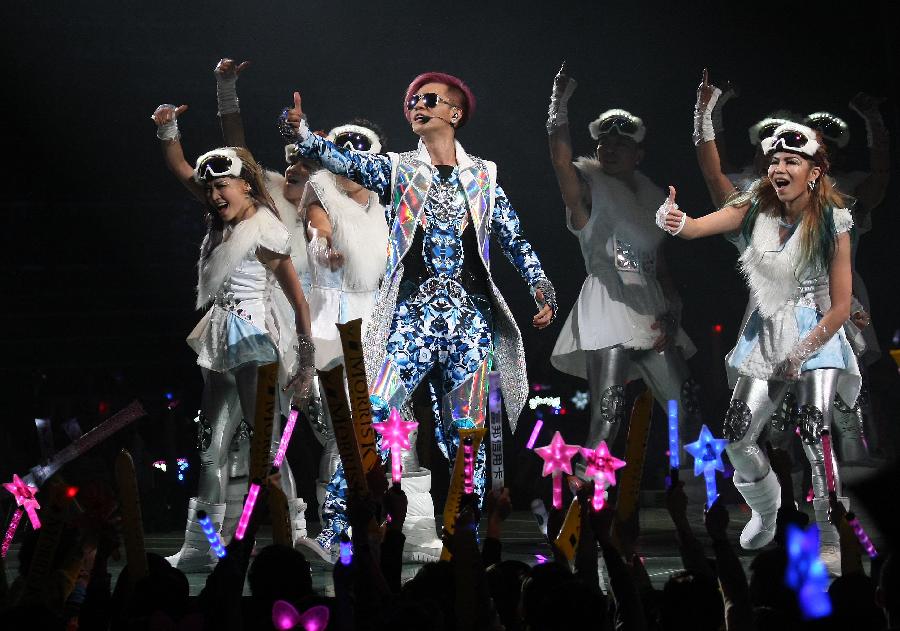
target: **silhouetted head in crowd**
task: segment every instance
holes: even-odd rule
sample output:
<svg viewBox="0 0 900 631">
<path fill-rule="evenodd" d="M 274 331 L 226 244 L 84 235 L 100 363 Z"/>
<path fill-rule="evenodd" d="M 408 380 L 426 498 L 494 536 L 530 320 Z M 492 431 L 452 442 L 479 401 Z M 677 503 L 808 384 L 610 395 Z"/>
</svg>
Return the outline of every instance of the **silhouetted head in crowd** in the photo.
<svg viewBox="0 0 900 631">
<path fill-rule="evenodd" d="M 443 612 L 436 601 L 432 599 L 414 600 L 401 596 L 385 614 L 380 627 L 383 631 L 419 631 L 425 627 L 429 631 L 452 631 L 452 627 L 446 626 Z"/>
<path fill-rule="evenodd" d="M 491 566 L 487 569 L 486 576 L 487 582 L 494 604 L 495 609 L 505 627 L 506 631 L 517 631 L 522 628 L 519 619 L 519 600 L 522 588 L 522 583 L 531 568 L 524 562 L 513 560 L 506 560 Z"/>
<path fill-rule="evenodd" d="M 556 605 L 548 600 L 547 595 L 555 586 L 572 581 L 572 574 L 567 569 L 555 563 L 543 563 L 534 566 L 523 582 L 519 608 L 520 617 L 526 628 L 532 629 L 537 628 L 541 621 L 542 610 L 547 607 L 556 610 Z"/>
<path fill-rule="evenodd" d="M 454 612 L 455 604 L 455 589 L 453 571 L 450 561 L 439 561 L 424 564 L 419 570 L 414 577 L 405 583 L 402 588 L 403 597 L 411 601 L 423 604 L 427 607 L 435 606 L 442 612 L 445 629 L 455 629 L 456 625 Z"/>
<path fill-rule="evenodd" d="M 112 596 L 114 610 L 118 612 L 116 617 L 122 621 L 146 620 L 157 611 L 164 614 L 173 622 L 177 622 L 188 612 L 189 596 L 189 583 L 183 572 L 174 568 L 160 555 L 147 552 L 148 575 L 135 583 L 133 590 L 129 589 L 129 565 L 124 567 L 117 580 Z"/>
<path fill-rule="evenodd" d="M 251 593 L 256 600 L 260 600 L 270 605 L 277 600 L 284 600 L 295 605 L 313 593 L 312 579 L 310 564 L 300 552 L 288 546 L 275 544 L 264 547 L 258 554 L 248 569 L 247 578 Z"/>
<path fill-rule="evenodd" d="M 832 604 L 832 614 L 838 624 L 846 628 L 877 629 L 883 628 L 885 624 L 885 616 L 876 601 L 875 592 L 876 582 L 865 574 L 851 574 L 836 578 L 829 587 L 828 591 Z"/>
<path fill-rule="evenodd" d="M 876 599 L 885 612 L 888 622 L 888 626 L 892 629 L 900 627 L 900 563 L 896 552 L 892 552 L 881 566 L 876 595 Z"/>
<path fill-rule="evenodd" d="M 719 631 L 724 621 L 723 605 L 717 584 L 713 579 L 703 576 L 699 576 L 687 571 L 682 571 L 674 574 L 668 579 L 664 587 L 660 604 L 660 627 L 665 631 Z"/>
<path fill-rule="evenodd" d="M 751 604 L 755 607 L 768 607 L 783 612 L 795 621 L 801 619 L 800 613 L 795 592 L 785 585 L 785 575 L 787 567 L 787 557 L 785 549 L 780 547 L 760 552 L 750 564 L 749 591 Z"/>
</svg>

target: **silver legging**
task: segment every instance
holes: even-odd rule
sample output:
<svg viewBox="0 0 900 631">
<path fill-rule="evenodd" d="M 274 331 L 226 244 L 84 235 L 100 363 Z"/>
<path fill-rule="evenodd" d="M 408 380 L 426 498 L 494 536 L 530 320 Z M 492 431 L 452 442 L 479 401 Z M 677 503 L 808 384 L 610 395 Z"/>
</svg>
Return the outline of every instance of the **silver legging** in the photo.
<svg viewBox="0 0 900 631">
<path fill-rule="evenodd" d="M 605 349 L 586 352 L 588 379 L 591 403 L 591 419 L 586 446 L 593 449 L 602 441 L 612 442 L 625 418 L 624 389 L 629 368 L 634 365 L 660 405 L 666 410 L 669 399 L 679 401 L 679 419 L 683 429 L 686 416 L 695 413 L 695 403 L 687 400 L 691 397 L 690 375 L 681 351 L 676 347 L 670 347 L 659 354 L 654 349 L 642 350 L 627 349 L 619 345 Z"/>
<path fill-rule="evenodd" d="M 824 462 L 824 457 L 820 434 L 823 429 L 831 429 L 832 407 L 839 373 L 839 369 L 818 369 L 802 373 L 799 381 L 794 383 L 771 381 L 742 376 L 737 381 L 724 423 L 724 437 L 730 441 L 727 451 L 739 482 L 756 482 L 768 474 L 770 466 L 766 455 L 756 442 L 775 410 L 780 407 L 785 396 L 790 393 L 795 397 L 798 408 L 798 423 L 804 451 L 811 465 L 813 489 L 817 498 L 827 498 L 827 485 Z M 832 455 L 837 494 L 841 494 L 840 479 L 836 461 Z"/>
<path fill-rule="evenodd" d="M 246 365 L 225 374 L 203 369 L 205 383 L 202 397 L 200 423 L 198 429 L 201 466 L 198 489 L 198 500 L 217 504 L 225 502 L 229 473 L 229 461 L 230 447 L 242 417 L 252 426 L 255 415 L 257 369 L 256 365 Z M 281 468 L 281 487 L 289 499 L 296 498 L 296 486 L 291 470 L 285 460 Z M 280 412 L 277 405 L 270 449 L 273 454 L 277 450 L 281 434 Z"/>
</svg>

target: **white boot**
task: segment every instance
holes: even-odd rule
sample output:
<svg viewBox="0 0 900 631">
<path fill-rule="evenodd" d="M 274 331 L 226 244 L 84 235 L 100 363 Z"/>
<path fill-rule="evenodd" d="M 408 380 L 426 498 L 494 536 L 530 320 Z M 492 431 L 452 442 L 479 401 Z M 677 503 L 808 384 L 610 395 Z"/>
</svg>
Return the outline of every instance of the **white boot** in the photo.
<svg viewBox="0 0 900 631">
<path fill-rule="evenodd" d="M 819 555 L 830 576 L 837 577 L 841 576 L 841 559 L 839 535 L 836 528 L 830 522 L 828 517 L 830 508 L 829 498 L 814 498 L 813 505 L 817 526 L 819 530 Z M 844 506 L 845 510 L 849 510 L 849 498 L 839 496 L 838 500 Z"/>
<path fill-rule="evenodd" d="M 738 472 L 735 472 L 734 479 L 735 486 L 753 512 L 751 518 L 742 531 L 740 538 L 740 545 L 746 549 L 756 549 L 761 548 L 773 540 L 776 528 L 777 512 L 780 507 L 781 499 L 781 492 L 780 485 L 775 474 L 771 469 L 761 480 L 754 482 L 739 482 Z"/>
<path fill-rule="evenodd" d="M 307 527 L 305 515 L 305 510 L 307 509 L 307 505 L 302 498 L 288 500 L 288 510 L 289 520 L 291 525 L 293 546 L 297 548 L 299 540 L 307 538 Z"/>
<path fill-rule="evenodd" d="M 198 521 L 197 512 L 205 511 L 218 532 L 221 531 L 225 510 L 225 504 L 213 504 L 201 501 L 196 498 L 190 498 L 189 503 L 185 538 L 182 548 L 175 554 L 166 558 L 172 566 L 186 573 L 211 571 L 215 565 L 218 559 L 211 549 L 208 541 Z"/>
<path fill-rule="evenodd" d="M 431 471 L 420 467 L 420 470 L 403 475 L 401 485 L 407 497 L 408 502 L 407 513 L 403 528 L 403 533 L 406 538 L 403 554 L 403 561 L 424 563 L 439 560 L 443 545 L 442 541 L 436 536 L 436 530 L 433 499 L 430 493 L 431 483 Z"/>
</svg>

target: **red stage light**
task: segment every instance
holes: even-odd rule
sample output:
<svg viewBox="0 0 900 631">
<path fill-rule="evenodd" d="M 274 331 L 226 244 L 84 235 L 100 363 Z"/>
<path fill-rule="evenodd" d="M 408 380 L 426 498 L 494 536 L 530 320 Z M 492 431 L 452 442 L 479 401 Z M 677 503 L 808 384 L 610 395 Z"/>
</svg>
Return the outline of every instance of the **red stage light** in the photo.
<svg viewBox="0 0 900 631">
<path fill-rule="evenodd" d="M 74 498 L 77 494 L 79 490 L 76 486 L 71 486 L 67 488 L 66 493 L 67 497 L 72 498 Z"/>
<path fill-rule="evenodd" d="M 721 333 L 723 330 L 723 326 L 720 324 L 715 324 L 713 327 L 713 332 L 717 333 Z"/>
<path fill-rule="evenodd" d="M 108 402 L 104 401 L 100 401 L 98 404 L 98 412 L 101 414 L 105 414 L 109 411 L 109 406 Z"/>
</svg>

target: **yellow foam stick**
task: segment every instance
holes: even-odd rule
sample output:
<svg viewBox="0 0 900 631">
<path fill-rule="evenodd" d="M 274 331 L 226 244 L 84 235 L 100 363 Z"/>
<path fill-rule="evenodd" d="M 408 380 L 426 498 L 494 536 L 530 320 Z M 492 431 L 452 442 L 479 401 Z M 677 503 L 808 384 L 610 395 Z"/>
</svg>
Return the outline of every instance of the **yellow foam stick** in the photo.
<svg viewBox="0 0 900 631">
<path fill-rule="evenodd" d="M 354 428 L 364 471 L 368 473 L 375 469 L 383 469 L 376 443 L 376 433 L 372 425 L 372 415 L 369 394 L 369 383 L 366 375 L 361 338 L 361 319 L 356 319 L 343 324 L 336 324 L 341 340 L 350 398 L 350 404 Z"/>
<path fill-rule="evenodd" d="M 893 358 L 898 367 L 900 367 L 900 349 L 892 349 L 890 352 L 891 357 Z"/>
<path fill-rule="evenodd" d="M 284 545 L 290 547 L 293 545 L 291 527 L 288 509 L 287 498 L 285 494 L 278 484 L 270 484 L 268 488 L 268 501 L 272 525 L 272 535 L 274 544 Z"/>
<path fill-rule="evenodd" d="M 128 566 L 128 579 L 133 584 L 142 578 L 148 576 L 148 569 L 142 522 L 142 517 L 134 465 L 131 455 L 126 449 L 122 449 L 116 458 L 115 469 L 124 544 Z"/>
<path fill-rule="evenodd" d="M 362 494 L 368 492 L 368 485 L 363 467 L 361 456 L 356 434 L 351 417 L 344 386 L 344 373 L 343 366 L 339 365 L 327 371 L 318 371 L 326 401 L 331 415 L 333 430 L 347 481 L 348 487 Z"/>
<path fill-rule="evenodd" d="M 555 546 L 570 562 L 574 559 L 577 547 L 580 539 L 582 527 L 582 518 L 580 505 L 577 497 L 572 500 L 568 509 L 562 526 L 555 540 Z"/>
<path fill-rule="evenodd" d="M 452 534 L 455 529 L 455 520 L 460 508 L 460 504 L 464 491 L 464 472 L 465 472 L 463 443 L 467 437 L 471 437 L 473 442 L 473 453 L 477 455 L 482 441 L 487 432 L 486 428 L 459 429 L 459 445 L 454 462 L 447 499 L 443 513 L 443 521 L 445 530 Z M 449 560 L 451 555 L 447 548 L 443 546 L 441 554 L 441 560 Z"/>
<path fill-rule="evenodd" d="M 619 493 L 616 511 L 618 520 L 625 521 L 632 516 L 636 508 L 639 495 L 648 438 L 653 402 L 652 392 L 647 388 L 635 401 L 631 415 L 624 458 L 627 464 L 621 471 L 619 482 Z"/>
<path fill-rule="evenodd" d="M 258 376 L 256 398 L 255 416 L 251 446 L 251 454 L 249 471 L 251 480 L 256 479 L 262 480 L 267 476 L 272 463 L 271 442 L 276 410 L 276 403 L 278 392 L 278 367 L 276 363 L 258 366 Z"/>
</svg>

